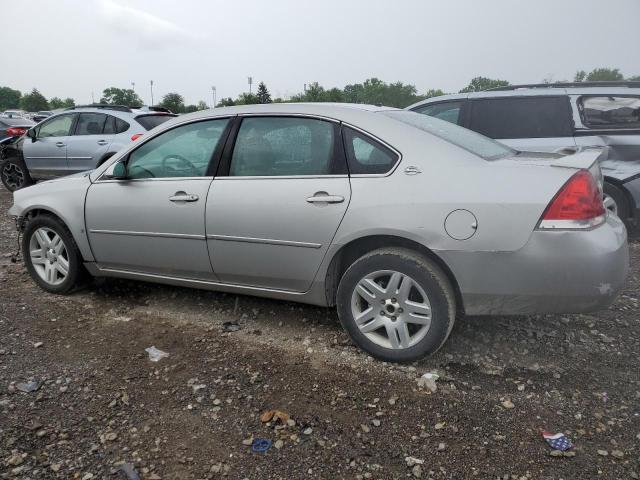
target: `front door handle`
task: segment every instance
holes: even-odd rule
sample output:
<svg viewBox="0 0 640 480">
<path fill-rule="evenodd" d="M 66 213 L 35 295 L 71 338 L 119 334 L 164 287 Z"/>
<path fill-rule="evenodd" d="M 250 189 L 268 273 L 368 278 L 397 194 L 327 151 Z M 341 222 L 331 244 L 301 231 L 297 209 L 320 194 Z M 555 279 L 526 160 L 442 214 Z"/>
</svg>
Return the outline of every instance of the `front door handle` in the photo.
<svg viewBox="0 0 640 480">
<path fill-rule="evenodd" d="M 98 143 L 96 144 L 103 146 L 107 144 L 108 142 L 105 140 L 100 140 L 96 142 Z"/>
<path fill-rule="evenodd" d="M 187 193 L 183 191 L 178 191 L 180 192 L 176 192 L 173 196 L 169 197 L 170 202 L 194 202 L 199 200 L 199 196 L 194 194 L 187 194 Z"/>
<path fill-rule="evenodd" d="M 329 195 L 327 192 L 321 191 L 316 193 L 312 196 L 307 198 L 306 201 L 309 203 L 340 203 L 344 201 L 344 197 L 336 195 Z"/>
<path fill-rule="evenodd" d="M 56 145 L 58 147 L 62 147 L 67 146 L 62 142 L 56 142 L 55 146 Z"/>
</svg>

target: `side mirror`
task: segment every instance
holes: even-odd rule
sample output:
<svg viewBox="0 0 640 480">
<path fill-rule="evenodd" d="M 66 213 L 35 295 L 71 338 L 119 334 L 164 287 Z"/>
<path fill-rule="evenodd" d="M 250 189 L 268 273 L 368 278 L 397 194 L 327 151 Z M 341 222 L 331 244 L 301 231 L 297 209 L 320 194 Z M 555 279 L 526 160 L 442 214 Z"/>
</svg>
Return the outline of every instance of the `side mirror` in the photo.
<svg viewBox="0 0 640 480">
<path fill-rule="evenodd" d="M 113 164 L 108 167 L 105 171 L 103 175 L 106 179 L 122 180 L 127 178 L 127 170 L 125 162 L 120 161 Z"/>
<path fill-rule="evenodd" d="M 32 128 L 26 131 L 28 132 L 26 133 L 29 138 L 31 138 L 32 142 L 35 142 L 37 139 L 35 129 Z"/>
</svg>

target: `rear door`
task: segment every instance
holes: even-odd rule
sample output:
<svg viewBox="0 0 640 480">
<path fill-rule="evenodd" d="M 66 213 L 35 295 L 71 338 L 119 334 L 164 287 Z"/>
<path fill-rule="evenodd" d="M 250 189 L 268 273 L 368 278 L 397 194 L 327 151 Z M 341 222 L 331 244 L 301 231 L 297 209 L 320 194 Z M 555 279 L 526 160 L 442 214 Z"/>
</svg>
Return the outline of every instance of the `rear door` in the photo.
<svg viewBox="0 0 640 480">
<path fill-rule="evenodd" d="M 219 173 L 214 180 L 207 199 L 206 218 L 206 233 L 214 272 L 220 280 L 227 283 L 295 291 L 308 290 L 349 204 L 351 192 L 341 140 L 339 124 L 319 118 L 296 116 L 248 116 L 238 120 L 236 141 L 228 144 Z"/>
<path fill-rule="evenodd" d="M 89 170 L 95 168 L 102 157 L 107 151 L 113 139 L 113 133 L 105 132 L 105 127 L 110 116 L 102 113 L 95 113 L 88 112 L 84 113 L 80 113 L 73 134 L 68 140 L 67 153 L 67 157 L 68 169 L 72 172 L 79 172 Z"/>
<path fill-rule="evenodd" d="M 575 148 L 575 140 L 573 136 L 573 124 L 571 107 L 567 95 L 530 95 L 526 96 L 513 96 L 481 98 L 470 98 L 468 114 L 464 126 L 519 150 L 548 152 L 559 151 L 566 148 Z"/>
<path fill-rule="evenodd" d="M 72 128 L 74 127 L 77 114 L 69 113 L 56 116 L 45 121 L 35 127 L 36 140 L 26 138 L 23 143 L 23 155 L 29 171 L 37 178 L 69 174 L 67 163 L 67 146 Z"/>
</svg>

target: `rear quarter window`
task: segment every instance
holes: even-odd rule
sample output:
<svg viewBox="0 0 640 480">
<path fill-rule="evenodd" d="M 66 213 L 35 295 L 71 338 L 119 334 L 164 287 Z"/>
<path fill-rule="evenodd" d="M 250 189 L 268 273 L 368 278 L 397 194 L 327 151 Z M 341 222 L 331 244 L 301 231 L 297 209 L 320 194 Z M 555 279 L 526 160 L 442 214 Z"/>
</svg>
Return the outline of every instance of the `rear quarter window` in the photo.
<svg viewBox="0 0 640 480">
<path fill-rule="evenodd" d="M 150 130 L 174 117 L 175 115 L 164 114 L 158 115 L 150 114 L 152 115 L 146 115 L 135 117 L 135 120 L 147 130 Z"/>
<path fill-rule="evenodd" d="M 588 128 L 599 129 L 617 128 L 624 129 L 631 128 L 635 129 L 640 128 L 640 96 L 586 96 L 579 99 L 579 106 L 581 113 L 583 122 Z"/>
<path fill-rule="evenodd" d="M 564 96 L 555 97 L 543 96 L 535 97 L 512 97 L 481 99 L 475 99 L 470 102 L 471 111 L 469 128 L 493 139 L 548 138 L 573 136 L 573 128 L 568 97 Z"/>
</svg>

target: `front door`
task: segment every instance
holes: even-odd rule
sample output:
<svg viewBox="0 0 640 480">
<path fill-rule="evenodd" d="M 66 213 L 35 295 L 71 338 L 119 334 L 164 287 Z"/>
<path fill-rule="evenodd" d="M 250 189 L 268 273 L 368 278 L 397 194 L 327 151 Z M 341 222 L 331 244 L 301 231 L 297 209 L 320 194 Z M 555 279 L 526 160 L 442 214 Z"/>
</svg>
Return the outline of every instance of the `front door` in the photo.
<svg viewBox="0 0 640 480">
<path fill-rule="evenodd" d="M 205 207 L 212 178 L 209 165 L 226 130 L 228 119 L 216 119 L 192 123 L 176 127 L 150 139 L 131 152 L 126 162 L 127 178 L 123 180 L 100 179 L 89 188 L 86 201 L 86 225 L 90 243 L 96 261 L 100 268 L 138 272 L 173 277 L 210 280 L 214 278 L 208 253 L 205 232 Z"/>
<path fill-rule="evenodd" d="M 210 253 L 214 270 L 220 280 L 227 283 L 305 292 L 310 286 L 349 204 L 351 192 L 340 136 L 339 124 L 313 118 L 277 116 L 244 117 L 239 129 L 233 150 L 225 152 L 221 175 L 214 179 L 207 201 L 206 227 Z"/>
<path fill-rule="evenodd" d="M 70 113 L 56 116 L 35 127 L 36 139 L 25 138 L 23 144 L 23 156 L 28 169 L 34 177 L 39 178 L 64 175 L 69 173 L 67 165 L 67 146 L 71 129 L 77 114 Z"/>
<path fill-rule="evenodd" d="M 106 153 L 113 138 L 113 134 L 109 133 L 105 133 L 105 126 L 108 115 L 99 113 L 80 113 L 73 134 L 68 142 L 67 151 L 67 159 L 68 167 L 71 172 L 79 172 L 94 169 L 97 165 L 102 156 Z"/>
</svg>

